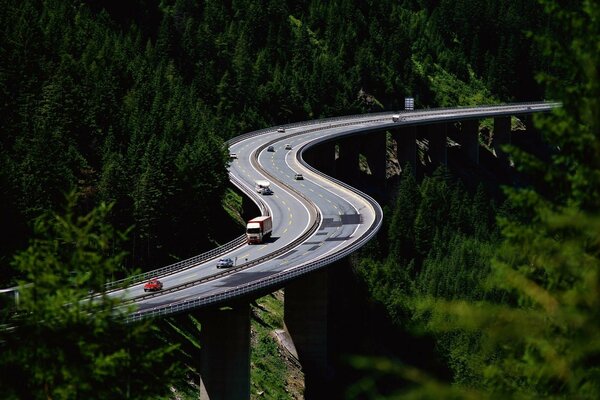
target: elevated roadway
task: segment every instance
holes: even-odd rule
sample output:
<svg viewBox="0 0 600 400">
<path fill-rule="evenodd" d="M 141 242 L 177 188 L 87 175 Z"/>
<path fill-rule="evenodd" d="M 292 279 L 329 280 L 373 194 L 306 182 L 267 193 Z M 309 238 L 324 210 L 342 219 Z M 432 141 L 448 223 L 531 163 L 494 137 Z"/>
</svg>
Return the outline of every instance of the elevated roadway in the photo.
<svg viewBox="0 0 600 400">
<path fill-rule="evenodd" d="M 334 118 L 287 125 L 282 133 L 273 128 L 242 135 L 230 141 L 230 151 L 238 156 L 232 160 L 229 170 L 232 182 L 253 199 L 265 213 L 273 217 L 273 237 L 264 244 L 254 245 L 241 244 L 219 256 L 236 259 L 236 266 L 230 270 L 217 269 L 214 258 L 161 277 L 166 290 L 151 294 L 144 294 L 141 283 L 113 293 L 132 299 L 140 307 L 131 319 L 181 312 L 188 309 L 217 304 L 238 297 L 283 287 L 287 281 L 320 268 L 354 251 L 374 235 L 380 226 L 383 215 L 380 206 L 369 196 L 310 167 L 301 157 L 305 150 L 320 143 L 354 135 L 363 135 L 411 126 L 500 117 L 546 112 L 558 107 L 558 103 L 539 102 L 519 104 L 464 108 L 432 109 L 395 113 L 382 113 Z M 254 191 L 255 180 L 270 180 L 273 195 L 261 196 Z M 303 174 L 304 180 L 294 180 L 295 173 Z M 288 143 L 292 150 L 284 149 Z M 392 120 L 392 115 L 397 115 L 396 121 Z M 267 151 L 270 145 L 275 151 Z"/>
</svg>

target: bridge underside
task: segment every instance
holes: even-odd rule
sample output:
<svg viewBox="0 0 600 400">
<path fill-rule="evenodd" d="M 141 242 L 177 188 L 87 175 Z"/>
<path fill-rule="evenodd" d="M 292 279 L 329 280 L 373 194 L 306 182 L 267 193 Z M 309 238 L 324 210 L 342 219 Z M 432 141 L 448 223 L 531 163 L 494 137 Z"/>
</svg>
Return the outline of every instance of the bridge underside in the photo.
<svg viewBox="0 0 600 400">
<path fill-rule="evenodd" d="M 313 147 L 304 153 L 307 162 L 323 172 L 338 179 L 352 181 L 368 175 L 375 181 L 385 183 L 388 173 L 388 154 L 395 156 L 401 169 L 410 164 L 415 174 L 421 168 L 448 164 L 448 136 L 456 149 L 460 148 L 461 156 L 476 167 L 480 161 L 479 120 L 465 120 L 456 122 L 416 126 L 401 126 L 391 131 L 389 137 L 384 131 L 343 138 Z M 340 283 L 333 266 L 326 269 L 315 272 L 291 282 L 285 288 L 284 320 L 286 329 L 292 339 L 306 378 L 306 398 L 329 398 L 332 379 L 331 352 L 334 347 L 331 340 L 332 320 L 333 304 L 338 296 L 332 295 Z M 201 398 L 218 399 L 250 399 L 250 319 L 249 304 L 247 299 L 229 307 L 198 312 L 198 317 L 202 325 L 201 337 L 202 349 L 200 354 Z M 510 160 L 501 147 L 511 142 L 511 117 L 494 118 L 494 128 L 491 146 L 497 159 L 502 163 L 508 164 Z"/>
<path fill-rule="evenodd" d="M 448 145 L 454 146 L 453 155 L 460 154 L 462 161 L 478 167 L 480 160 L 480 121 L 476 119 L 466 119 L 466 120 L 411 126 L 402 125 L 389 131 L 390 135 L 385 132 L 375 132 L 341 138 L 311 148 L 303 154 L 304 159 L 311 165 L 330 176 L 346 181 L 356 183 L 360 187 L 365 180 L 384 189 L 387 179 L 394 174 L 394 169 L 390 165 L 397 165 L 396 171 L 409 165 L 414 173 L 420 176 L 442 165 L 448 165 Z M 490 156 L 496 159 L 499 165 L 510 166 L 509 157 L 503 149 L 504 145 L 511 143 L 511 117 L 495 117 L 491 135 L 491 147 L 493 151 Z M 531 118 L 522 117 L 529 123 Z M 397 160 L 389 160 L 390 155 Z"/>
</svg>

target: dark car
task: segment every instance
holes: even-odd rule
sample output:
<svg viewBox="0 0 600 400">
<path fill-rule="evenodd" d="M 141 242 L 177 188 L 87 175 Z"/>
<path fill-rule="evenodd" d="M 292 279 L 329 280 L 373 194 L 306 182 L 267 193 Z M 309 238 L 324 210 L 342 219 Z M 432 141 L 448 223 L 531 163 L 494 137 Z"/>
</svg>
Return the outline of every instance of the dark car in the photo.
<svg viewBox="0 0 600 400">
<path fill-rule="evenodd" d="M 304 179 L 302 174 L 301 173 L 297 173 L 294 175 L 294 179 L 297 180 L 302 180 Z"/>
<path fill-rule="evenodd" d="M 217 268 L 225 268 L 232 267 L 233 265 L 233 260 L 230 258 L 221 258 L 217 263 Z"/>
<path fill-rule="evenodd" d="M 275 151 L 273 146 L 268 146 L 267 151 L 272 152 L 274 152 Z"/>
</svg>

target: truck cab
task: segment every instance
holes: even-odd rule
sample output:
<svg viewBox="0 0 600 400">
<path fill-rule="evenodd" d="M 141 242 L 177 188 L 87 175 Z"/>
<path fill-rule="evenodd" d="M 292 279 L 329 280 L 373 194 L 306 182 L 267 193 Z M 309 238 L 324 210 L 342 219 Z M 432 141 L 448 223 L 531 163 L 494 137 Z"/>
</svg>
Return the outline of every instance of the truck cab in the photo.
<svg viewBox="0 0 600 400">
<path fill-rule="evenodd" d="M 272 229 L 272 221 L 271 216 L 261 216 L 251 219 L 247 224 L 246 229 L 247 243 L 250 244 L 263 243 L 265 239 L 271 235 Z"/>
</svg>

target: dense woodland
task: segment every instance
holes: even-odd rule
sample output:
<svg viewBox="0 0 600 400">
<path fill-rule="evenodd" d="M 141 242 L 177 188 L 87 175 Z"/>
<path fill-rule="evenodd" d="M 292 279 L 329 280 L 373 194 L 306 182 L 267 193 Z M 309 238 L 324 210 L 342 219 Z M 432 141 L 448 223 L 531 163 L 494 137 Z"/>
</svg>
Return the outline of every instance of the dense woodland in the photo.
<svg viewBox="0 0 600 400">
<path fill-rule="evenodd" d="M 198 253 L 234 236 L 235 224 L 215 225 L 213 221 L 226 219 L 220 203 L 228 187 L 224 141 L 243 132 L 287 122 L 329 116 L 399 108 L 405 95 L 415 95 L 418 106 L 463 105 L 505 100 L 539 99 L 539 89 L 532 82 L 532 73 L 522 74 L 511 67 L 514 62 L 531 72 L 537 62 L 531 41 L 523 38 L 522 26 L 535 27 L 540 16 L 533 1 L 520 1 L 499 10 L 494 2 L 464 2 L 465 14 L 457 14 L 447 1 L 436 7 L 415 1 L 327 2 L 234 1 L 230 2 L 160 1 L 7 1 L 0 8 L 1 33 L 0 81 L 1 101 L 0 178 L 2 185 L 2 229 L 1 281 L 8 283 L 14 275 L 9 266 L 13 252 L 24 247 L 31 232 L 31 221 L 45 210 L 60 210 L 66 193 L 75 187 L 81 193 L 82 205 L 86 210 L 102 201 L 116 202 L 110 220 L 119 229 L 134 227 L 127 249 L 129 268 L 151 268 Z M 489 10 L 478 26 L 457 22 L 483 7 Z M 466 31 L 449 32 L 450 20 Z M 467 43 L 457 39 L 479 37 L 482 43 Z M 199 229 L 207 234 L 194 235 Z"/>
<path fill-rule="evenodd" d="M 418 107 L 450 106 L 550 98 L 564 101 L 564 110 L 537 121 L 539 130 L 554 150 L 542 160 L 514 148 L 511 155 L 531 186 L 491 197 L 482 186 L 468 190 L 454 172 L 442 168 L 419 182 L 406 170 L 386 210 L 385 227 L 357 260 L 355 270 L 371 300 L 385 309 L 384 318 L 396 329 L 426 332 L 436 345 L 436 353 L 450 375 L 356 357 L 353 362 L 366 376 L 349 393 L 360 396 L 396 395 L 398 389 L 417 397 L 470 397 L 507 396 L 595 398 L 598 393 L 598 251 L 600 90 L 598 68 L 599 10 L 596 2 L 449 0 L 312 1 L 72 0 L 0 0 L 0 241 L 0 282 L 4 287 L 21 281 L 47 282 L 44 291 L 24 290 L 23 305 L 34 317 L 22 323 L 27 329 L 0 336 L 0 343 L 10 349 L 0 357 L 2 377 L 9 370 L 16 379 L 0 381 L 3 393 L 14 398 L 76 398 L 95 393 L 97 398 L 139 398 L 168 393 L 170 381 L 183 379 L 175 358 L 186 364 L 185 344 L 173 345 L 184 329 L 166 321 L 159 331 L 147 324 L 128 330 L 108 322 L 111 305 L 65 311 L 62 304 L 134 269 L 147 269 L 199 253 L 242 233 L 223 208 L 228 192 L 226 141 L 239 134 L 277 124 L 329 116 L 399 109 L 405 96 L 414 96 Z M 125 350 L 104 338 L 117 332 L 125 338 Z M 160 390 L 153 392 L 144 381 L 164 382 Z M 103 317 L 91 322 L 84 317 L 90 310 Z M 59 358 L 46 357 L 55 348 L 65 349 Z M 102 384 L 115 376 L 124 377 L 110 386 Z M 381 386 L 373 377 L 388 376 Z M 128 365 L 145 365 L 134 373 Z M 144 346 L 154 346 L 151 358 Z M 79 364 L 94 364 L 80 371 Z"/>
</svg>

